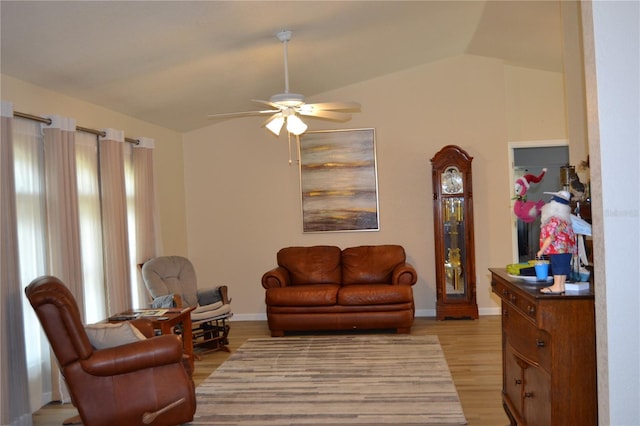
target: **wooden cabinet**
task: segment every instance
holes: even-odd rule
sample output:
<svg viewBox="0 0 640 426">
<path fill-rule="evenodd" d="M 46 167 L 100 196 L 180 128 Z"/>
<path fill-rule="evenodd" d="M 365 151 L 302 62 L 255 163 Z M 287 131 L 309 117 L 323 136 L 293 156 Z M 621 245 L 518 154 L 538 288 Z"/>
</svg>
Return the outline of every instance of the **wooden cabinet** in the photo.
<svg viewBox="0 0 640 426">
<path fill-rule="evenodd" d="M 594 296 L 592 291 L 561 295 L 544 295 L 539 292 L 540 286 L 509 276 L 504 268 L 491 268 L 493 292 L 500 297 L 502 306 L 503 404 L 512 426 L 597 425 L 596 349 L 595 336 L 595 317 Z"/>
</svg>

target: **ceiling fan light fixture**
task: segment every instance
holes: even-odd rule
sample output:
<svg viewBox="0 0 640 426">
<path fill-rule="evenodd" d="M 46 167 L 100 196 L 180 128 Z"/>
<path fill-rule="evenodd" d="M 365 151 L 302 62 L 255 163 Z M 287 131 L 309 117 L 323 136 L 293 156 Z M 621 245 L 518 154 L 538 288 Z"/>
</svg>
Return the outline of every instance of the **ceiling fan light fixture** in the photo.
<svg viewBox="0 0 640 426">
<path fill-rule="evenodd" d="M 270 103 L 281 105 L 287 107 L 297 107 L 305 103 L 305 96 L 301 94 L 291 93 L 280 93 L 270 97 Z"/>
<path fill-rule="evenodd" d="M 285 120 L 283 116 L 281 115 L 275 117 L 271 120 L 265 125 L 266 128 L 277 136 L 279 136 L 281 130 L 283 126 Z"/>
<path fill-rule="evenodd" d="M 287 118 L 287 131 L 297 136 L 305 132 L 308 127 L 298 116 L 294 115 L 289 115 Z"/>
</svg>

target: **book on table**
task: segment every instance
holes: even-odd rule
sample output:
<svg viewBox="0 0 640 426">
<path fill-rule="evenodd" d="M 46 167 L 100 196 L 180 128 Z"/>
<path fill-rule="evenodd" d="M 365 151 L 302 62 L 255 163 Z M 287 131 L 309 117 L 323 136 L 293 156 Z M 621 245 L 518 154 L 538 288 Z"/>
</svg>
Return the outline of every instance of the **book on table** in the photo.
<svg viewBox="0 0 640 426">
<path fill-rule="evenodd" d="M 160 317 L 169 312 L 175 312 L 168 309 L 139 309 L 132 311 L 128 311 L 116 314 L 116 315 L 109 317 L 109 321 L 128 321 L 133 320 L 144 317 L 149 317 L 151 318 L 156 317 Z"/>
<path fill-rule="evenodd" d="M 143 317 L 157 317 L 162 316 L 167 313 L 168 309 L 139 309 L 134 312 L 136 313 Z"/>
</svg>

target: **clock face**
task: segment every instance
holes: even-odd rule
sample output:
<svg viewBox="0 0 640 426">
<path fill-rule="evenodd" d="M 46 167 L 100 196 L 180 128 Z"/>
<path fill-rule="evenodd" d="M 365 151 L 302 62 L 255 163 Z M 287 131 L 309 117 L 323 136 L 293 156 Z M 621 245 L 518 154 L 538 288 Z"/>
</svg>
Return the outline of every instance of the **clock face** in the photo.
<svg viewBox="0 0 640 426">
<path fill-rule="evenodd" d="M 463 178 L 460 172 L 457 167 L 451 166 L 452 167 L 447 167 L 441 177 L 441 185 L 443 193 L 448 194 L 458 194 L 463 192 Z"/>
</svg>

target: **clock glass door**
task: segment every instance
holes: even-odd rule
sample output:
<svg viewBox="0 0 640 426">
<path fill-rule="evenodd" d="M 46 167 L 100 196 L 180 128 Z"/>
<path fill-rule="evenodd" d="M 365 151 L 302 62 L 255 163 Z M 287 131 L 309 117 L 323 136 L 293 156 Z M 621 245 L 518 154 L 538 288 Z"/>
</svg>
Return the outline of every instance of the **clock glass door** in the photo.
<svg viewBox="0 0 640 426">
<path fill-rule="evenodd" d="M 445 293 L 447 298 L 464 298 L 466 291 L 465 279 L 466 275 L 465 267 L 466 263 L 465 230 L 465 201 L 463 197 L 447 197 L 442 199 L 442 205 L 444 232 L 444 268 L 446 285 L 446 289 Z"/>
</svg>

